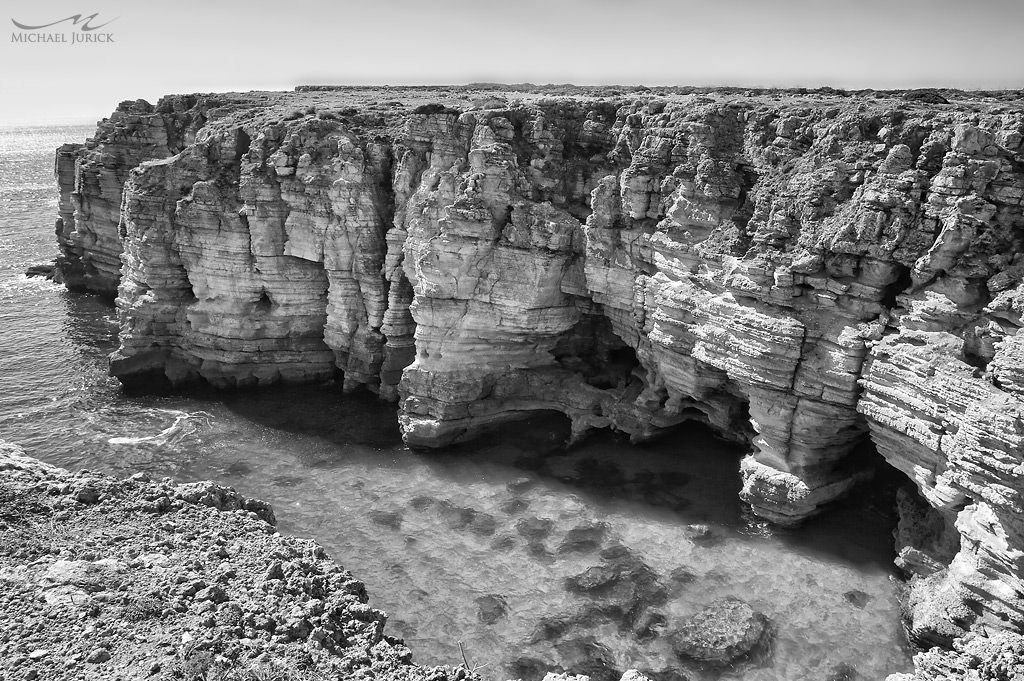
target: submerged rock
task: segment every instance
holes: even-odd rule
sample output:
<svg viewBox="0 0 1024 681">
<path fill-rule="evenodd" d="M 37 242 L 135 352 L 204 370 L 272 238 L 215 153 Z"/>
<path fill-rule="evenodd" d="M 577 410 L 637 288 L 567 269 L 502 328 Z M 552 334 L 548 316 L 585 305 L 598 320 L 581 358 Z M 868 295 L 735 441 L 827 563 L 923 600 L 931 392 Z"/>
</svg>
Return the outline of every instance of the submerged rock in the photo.
<svg viewBox="0 0 1024 681">
<path fill-rule="evenodd" d="M 563 481 L 570 483 L 575 483 L 590 488 L 601 490 L 620 490 L 627 484 L 627 478 L 625 473 L 616 463 L 593 458 L 586 458 L 577 462 L 573 473 L 562 477 Z"/>
<path fill-rule="evenodd" d="M 438 503 L 435 499 L 425 496 L 418 496 L 410 499 L 409 505 L 417 511 L 422 511 L 433 506 Z"/>
<path fill-rule="evenodd" d="M 561 661 L 562 666 L 575 673 L 587 675 L 592 681 L 619 681 L 622 674 L 614 665 L 614 656 L 609 648 L 592 636 L 584 636 L 558 642 L 555 647 Z"/>
<path fill-rule="evenodd" d="M 656 637 L 661 627 L 660 615 L 648 612 L 650 608 L 662 605 L 668 600 L 668 591 L 659 577 L 650 566 L 626 547 L 617 544 L 601 552 L 606 562 L 591 567 L 566 579 L 566 590 L 596 602 L 587 613 L 599 614 L 617 622 L 621 631 L 629 633 L 638 639 L 644 640 Z"/>
<path fill-rule="evenodd" d="M 373 509 L 368 512 L 368 516 L 373 523 L 394 530 L 400 530 L 402 522 L 402 513 L 399 511 L 388 511 Z"/>
<path fill-rule="evenodd" d="M 770 634 L 767 618 L 739 599 L 731 597 L 714 601 L 699 612 L 678 624 L 673 636 L 673 650 L 681 657 L 718 664 L 725 664 L 749 655 L 760 646 L 765 644 Z"/>
<path fill-rule="evenodd" d="M 574 612 L 541 617 L 528 640 L 531 645 L 541 642 L 558 640 L 568 633 L 582 629 L 592 628 L 604 623 L 611 622 L 621 625 L 625 616 L 625 611 L 621 606 L 613 603 L 593 603 L 586 605 Z"/>
<path fill-rule="evenodd" d="M 490 545 L 490 548 L 495 551 L 503 552 L 507 551 L 516 545 L 516 541 L 513 537 L 505 535 L 506 536 L 500 536 L 493 540 Z"/>
<path fill-rule="evenodd" d="M 517 497 L 504 502 L 500 507 L 501 512 L 507 515 L 516 515 L 524 511 L 529 508 L 530 502 L 526 500 Z"/>
<path fill-rule="evenodd" d="M 851 590 L 843 593 L 843 598 L 853 606 L 861 609 L 865 607 L 871 599 L 870 595 L 860 590 Z"/>
<path fill-rule="evenodd" d="M 517 521 L 516 526 L 517 532 L 526 539 L 536 541 L 541 541 L 547 538 L 552 532 L 554 525 L 552 520 L 547 518 L 529 517 Z"/>
<path fill-rule="evenodd" d="M 593 596 L 597 596 L 608 591 L 625 578 L 622 570 L 612 565 L 600 565 L 589 568 L 583 572 L 566 579 L 566 587 L 569 591 Z"/>
<path fill-rule="evenodd" d="M 840 663 L 832 667 L 829 674 L 823 681 L 859 681 L 863 678 L 854 667 L 847 663 Z"/>
<path fill-rule="evenodd" d="M 657 638 L 666 627 L 668 621 L 664 614 L 648 610 L 638 616 L 632 628 L 632 632 L 635 639 L 639 641 L 644 642 Z"/>
<path fill-rule="evenodd" d="M 507 665 L 506 670 L 510 678 L 519 679 L 538 679 L 550 672 L 551 665 L 540 659 L 527 656 L 522 656 L 517 658 Z"/>
<path fill-rule="evenodd" d="M 465 530 L 483 536 L 493 535 L 497 527 L 497 520 L 489 514 L 469 507 L 463 507 L 447 499 L 436 499 L 425 496 L 416 496 L 408 504 L 414 509 L 421 512 L 431 509 L 436 513 L 441 521 L 451 529 L 461 531 Z"/>
<path fill-rule="evenodd" d="M 497 526 L 495 518 L 489 514 L 469 507 L 463 507 L 444 499 L 436 505 L 440 512 L 441 517 L 450 528 L 457 530 L 465 530 L 483 536 L 493 535 Z"/>
<path fill-rule="evenodd" d="M 608 528 L 606 523 L 598 522 L 579 525 L 569 530 L 563 538 L 557 549 L 557 553 L 581 553 L 598 551 L 606 535 Z"/>
<path fill-rule="evenodd" d="M 508 605 L 503 596 L 493 594 L 489 594 L 475 599 L 478 609 L 478 619 L 483 623 L 488 625 L 493 624 L 506 616 L 508 612 Z"/>
<path fill-rule="evenodd" d="M 686 567 L 680 566 L 672 570 L 669 575 L 670 591 L 673 596 L 677 596 L 684 591 L 697 580 L 697 575 Z"/>
</svg>

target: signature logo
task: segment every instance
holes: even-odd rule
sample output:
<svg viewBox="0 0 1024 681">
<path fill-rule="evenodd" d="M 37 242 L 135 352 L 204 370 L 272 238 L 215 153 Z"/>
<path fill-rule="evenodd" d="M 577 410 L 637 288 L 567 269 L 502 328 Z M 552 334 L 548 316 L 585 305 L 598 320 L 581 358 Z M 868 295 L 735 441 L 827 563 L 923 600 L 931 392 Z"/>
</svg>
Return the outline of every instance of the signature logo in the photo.
<svg viewBox="0 0 1024 681">
<path fill-rule="evenodd" d="M 117 17 L 101 24 L 93 25 L 92 22 L 97 19 L 98 13 L 85 16 L 81 14 L 76 14 L 47 24 L 35 25 L 30 25 L 22 23 L 12 18 L 11 20 L 14 25 L 23 30 L 39 30 L 52 27 L 70 21 L 73 25 L 78 26 L 80 31 L 93 31 L 109 24 L 116 20 Z"/>
<path fill-rule="evenodd" d="M 114 35 L 109 32 L 94 32 L 114 22 L 118 17 L 100 22 L 99 13 L 86 14 L 78 13 L 49 23 L 35 24 L 26 23 L 11 17 L 11 21 L 20 31 L 11 33 L 11 42 L 40 44 L 45 43 L 79 44 L 84 43 L 114 43 Z"/>
</svg>

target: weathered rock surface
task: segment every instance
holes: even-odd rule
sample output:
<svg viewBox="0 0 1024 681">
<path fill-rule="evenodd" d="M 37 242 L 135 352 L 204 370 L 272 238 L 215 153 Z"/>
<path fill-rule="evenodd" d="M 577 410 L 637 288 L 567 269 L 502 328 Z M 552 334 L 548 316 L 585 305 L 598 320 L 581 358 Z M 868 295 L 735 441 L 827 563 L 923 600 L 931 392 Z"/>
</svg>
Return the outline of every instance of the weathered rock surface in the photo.
<svg viewBox="0 0 1024 681">
<path fill-rule="evenodd" d="M 125 383 L 206 381 L 222 387 L 343 377 L 347 389 L 363 385 L 399 402 L 402 430 L 411 446 L 437 446 L 472 437 L 493 424 L 544 408 L 569 416 L 575 435 L 610 426 L 644 440 L 694 418 L 752 446 L 742 465 L 743 497 L 760 515 L 779 523 L 797 523 L 871 474 L 858 448 L 869 439 L 888 462 L 908 475 L 931 510 L 904 519 L 900 565 L 913 576 L 907 616 L 916 641 L 945 644 L 971 627 L 1024 628 L 1024 337 L 1019 335 L 1024 287 L 1024 115 L 1019 101 L 821 94 L 731 93 L 553 97 L 456 89 L 399 91 L 402 101 L 386 101 L 380 91 L 352 89 L 166 98 L 154 108 L 132 103 L 101 124 L 96 141 L 58 151 L 63 269 L 67 281 L 112 283 L 120 255 L 121 343 L 110 368 Z"/>
<path fill-rule="evenodd" d="M 205 103 L 189 96 L 170 96 L 162 99 L 156 108 L 143 100 L 122 102 L 111 116 L 99 123 L 95 136 L 82 144 L 65 144 L 56 151 L 55 173 L 59 189 L 58 217 L 55 230 L 62 251 L 57 270 L 68 286 L 114 295 L 120 279 L 122 245 L 119 229 L 124 184 L 130 171 L 144 161 L 172 156 L 194 141 L 195 132 L 205 121 Z"/>
<path fill-rule="evenodd" d="M 887 677 L 887 681 L 1017 681 L 1024 678 L 1024 637 L 1008 632 L 1001 632 L 990 637 L 971 634 L 957 641 L 952 652 L 937 648 L 914 655 L 915 669 L 914 674 L 893 674 Z"/>
<path fill-rule="evenodd" d="M 200 678 L 227 681 L 260 678 L 318 679 L 471 680 L 478 677 L 464 669 L 416 667 L 402 642 L 383 633 L 387 615 L 369 606 L 364 586 L 327 557 L 315 542 L 280 536 L 273 529 L 274 514 L 266 503 L 241 497 L 234 490 L 211 483 L 172 484 L 169 480 L 153 483 L 140 474 L 123 481 L 85 472 L 73 474 L 24 456 L 18 448 L 0 442 L 0 677 L 7 679 L 141 679 Z"/>
<path fill-rule="evenodd" d="M 766 645 L 770 632 L 767 619 L 744 602 L 735 598 L 726 598 L 714 602 L 682 623 L 675 635 L 674 648 L 678 655 L 709 663 L 726 664 L 748 655 L 761 646 Z"/>
</svg>

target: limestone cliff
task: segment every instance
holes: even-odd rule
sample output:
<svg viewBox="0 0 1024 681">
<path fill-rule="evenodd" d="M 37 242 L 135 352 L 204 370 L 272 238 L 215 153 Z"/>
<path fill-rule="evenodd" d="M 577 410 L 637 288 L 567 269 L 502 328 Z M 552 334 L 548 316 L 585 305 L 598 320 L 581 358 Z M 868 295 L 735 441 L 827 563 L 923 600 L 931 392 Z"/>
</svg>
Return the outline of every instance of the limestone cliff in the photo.
<svg viewBox="0 0 1024 681">
<path fill-rule="evenodd" d="M 978 100 L 935 105 L 892 96 L 852 98 L 825 94 L 698 94 L 607 98 L 448 90 L 444 105 L 428 103 L 440 93 L 409 90 L 397 102 L 378 91 L 327 91 L 165 99 L 147 114 L 121 109 L 84 148 L 63 147 L 58 154 L 65 278 L 108 290 L 117 276 L 113 256 L 123 249 L 118 298 L 122 340 L 110 368 L 126 384 L 153 381 L 239 386 L 343 377 L 345 388 L 365 386 L 399 402 L 402 430 L 410 446 L 437 446 L 472 437 L 495 423 L 536 410 L 558 410 L 571 419 L 575 436 L 609 426 L 644 440 L 694 418 L 751 447 L 742 464 L 743 498 L 762 516 L 782 524 L 798 522 L 870 475 L 869 444 L 913 481 L 920 497 L 904 499 L 899 563 L 912 577 L 908 616 L 916 641 L 947 644 L 971 628 L 1024 628 L 1024 337 L 1018 336 L 1024 295 L 1024 109 L 1017 103 Z"/>
<path fill-rule="evenodd" d="M 173 156 L 193 141 L 195 131 L 205 120 L 206 102 L 198 104 L 192 96 L 165 97 L 156 108 L 143 100 L 123 102 L 111 116 L 98 124 L 96 135 L 82 144 L 65 144 L 56 151 L 55 172 L 59 189 L 59 216 L 56 223 L 56 231 L 61 253 L 58 269 L 63 280 L 69 286 L 111 295 L 116 292 L 120 276 L 122 246 L 118 229 L 124 182 L 129 172 L 143 161 Z"/>
</svg>

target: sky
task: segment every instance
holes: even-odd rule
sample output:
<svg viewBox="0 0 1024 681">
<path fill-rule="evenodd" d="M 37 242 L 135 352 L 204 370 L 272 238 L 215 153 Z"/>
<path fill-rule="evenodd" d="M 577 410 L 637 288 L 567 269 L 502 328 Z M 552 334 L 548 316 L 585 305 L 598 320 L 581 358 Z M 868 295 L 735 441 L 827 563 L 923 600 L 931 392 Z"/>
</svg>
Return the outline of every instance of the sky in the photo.
<svg viewBox="0 0 1024 681">
<path fill-rule="evenodd" d="M 153 102 L 166 93 L 290 89 L 299 84 L 458 84 L 478 81 L 597 84 L 789 86 L 887 89 L 938 86 L 972 89 L 1024 88 L 1024 0 L 513 0 L 338 0 L 318 2 L 311 0 L 3 0 L 0 19 L 0 125 L 91 123 L 109 114 L 121 100 L 143 98 Z M 38 31 L 21 31 L 10 20 L 33 26 L 95 12 L 94 25 L 113 20 L 90 34 L 108 34 L 112 42 L 71 44 L 72 34 L 84 34 L 69 22 Z M 17 43 L 15 33 L 61 32 L 69 43 Z"/>
</svg>

